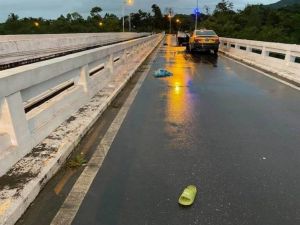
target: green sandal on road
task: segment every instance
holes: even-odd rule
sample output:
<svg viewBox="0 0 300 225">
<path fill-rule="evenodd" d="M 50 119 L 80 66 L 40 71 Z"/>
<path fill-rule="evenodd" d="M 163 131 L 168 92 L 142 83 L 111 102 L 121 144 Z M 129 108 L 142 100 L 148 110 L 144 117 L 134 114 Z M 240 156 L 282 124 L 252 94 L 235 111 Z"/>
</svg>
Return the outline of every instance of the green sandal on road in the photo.
<svg viewBox="0 0 300 225">
<path fill-rule="evenodd" d="M 197 189 L 196 186 L 192 185 L 190 185 L 186 187 L 182 193 L 178 201 L 179 204 L 185 206 L 189 206 L 193 204 L 197 193 Z"/>
</svg>

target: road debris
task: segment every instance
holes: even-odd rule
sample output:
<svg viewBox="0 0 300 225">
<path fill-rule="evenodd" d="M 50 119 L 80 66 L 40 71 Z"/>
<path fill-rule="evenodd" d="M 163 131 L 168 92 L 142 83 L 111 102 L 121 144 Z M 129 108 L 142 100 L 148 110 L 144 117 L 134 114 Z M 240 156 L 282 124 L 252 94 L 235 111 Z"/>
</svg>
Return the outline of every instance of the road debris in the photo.
<svg viewBox="0 0 300 225">
<path fill-rule="evenodd" d="M 156 71 L 155 70 L 154 77 L 158 78 L 163 77 L 168 77 L 174 75 L 172 73 L 164 69 L 160 69 Z"/>
</svg>

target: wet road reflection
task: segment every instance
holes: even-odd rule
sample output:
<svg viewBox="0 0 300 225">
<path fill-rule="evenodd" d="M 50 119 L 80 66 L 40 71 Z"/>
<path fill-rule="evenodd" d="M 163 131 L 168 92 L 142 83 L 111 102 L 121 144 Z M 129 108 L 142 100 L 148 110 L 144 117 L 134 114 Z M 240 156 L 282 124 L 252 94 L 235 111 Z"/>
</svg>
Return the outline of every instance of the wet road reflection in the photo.
<svg viewBox="0 0 300 225">
<path fill-rule="evenodd" d="M 208 52 L 195 53 L 191 54 L 186 51 L 185 47 L 177 47 L 174 38 L 167 35 L 166 42 L 165 52 L 164 56 L 166 63 L 165 69 L 172 72 L 173 76 L 164 79 L 168 88 L 167 94 L 167 105 L 165 114 L 166 132 L 170 140 L 170 144 L 174 148 L 182 149 L 184 145 L 186 147 L 193 144 L 192 141 L 193 123 L 195 114 L 195 97 L 191 89 L 193 85 L 193 81 L 197 75 L 197 67 L 199 63 L 208 64 L 212 65 L 213 67 L 217 67 L 218 58 L 219 57 Z"/>
</svg>

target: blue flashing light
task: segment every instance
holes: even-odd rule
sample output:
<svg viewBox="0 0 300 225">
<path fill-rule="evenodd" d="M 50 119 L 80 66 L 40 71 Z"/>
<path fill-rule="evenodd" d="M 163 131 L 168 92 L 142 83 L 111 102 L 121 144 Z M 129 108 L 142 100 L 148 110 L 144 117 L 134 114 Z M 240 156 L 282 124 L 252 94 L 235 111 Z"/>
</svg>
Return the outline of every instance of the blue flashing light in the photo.
<svg viewBox="0 0 300 225">
<path fill-rule="evenodd" d="M 200 14 L 200 9 L 199 8 L 195 8 L 194 10 L 194 14 Z"/>
</svg>

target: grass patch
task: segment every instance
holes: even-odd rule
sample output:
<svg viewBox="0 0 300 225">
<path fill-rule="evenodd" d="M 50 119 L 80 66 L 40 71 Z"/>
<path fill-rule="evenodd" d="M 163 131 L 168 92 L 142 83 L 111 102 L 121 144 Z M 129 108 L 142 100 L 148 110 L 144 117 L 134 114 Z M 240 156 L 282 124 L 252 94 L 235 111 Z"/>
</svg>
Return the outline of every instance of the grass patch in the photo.
<svg viewBox="0 0 300 225">
<path fill-rule="evenodd" d="M 72 168 L 76 168 L 81 167 L 85 165 L 86 165 L 87 161 L 85 155 L 82 153 L 77 155 L 67 163 L 68 167 Z"/>
</svg>

